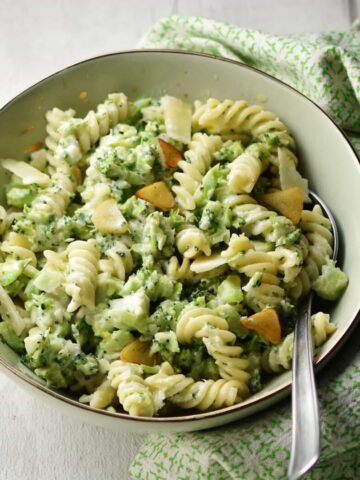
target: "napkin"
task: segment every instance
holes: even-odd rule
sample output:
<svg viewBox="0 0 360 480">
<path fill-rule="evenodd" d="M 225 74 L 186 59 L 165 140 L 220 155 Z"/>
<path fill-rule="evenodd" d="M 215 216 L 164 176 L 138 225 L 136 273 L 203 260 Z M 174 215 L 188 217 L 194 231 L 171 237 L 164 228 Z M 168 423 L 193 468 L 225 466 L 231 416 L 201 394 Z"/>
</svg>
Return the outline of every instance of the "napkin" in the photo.
<svg viewBox="0 0 360 480">
<path fill-rule="evenodd" d="M 206 53 L 231 58 L 255 67 L 280 79 L 302 92 L 318 104 L 345 130 L 355 149 L 360 154 L 360 21 L 356 22 L 348 31 L 301 35 L 275 35 L 197 17 L 170 16 L 156 23 L 140 42 L 139 48 L 175 48 Z M 227 426 L 204 432 L 150 435 L 138 453 L 129 470 L 130 478 L 140 480 L 264 480 L 285 479 L 290 455 L 291 433 L 291 404 L 287 399 L 264 412 Z M 359 326 L 352 334 L 346 345 L 336 356 L 336 361 L 330 362 L 317 378 L 321 414 L 322 448 L 319 461 L 306 478 L 316 480 L 353 480 L 360 477 L 360 377 Z"/>
</svg>

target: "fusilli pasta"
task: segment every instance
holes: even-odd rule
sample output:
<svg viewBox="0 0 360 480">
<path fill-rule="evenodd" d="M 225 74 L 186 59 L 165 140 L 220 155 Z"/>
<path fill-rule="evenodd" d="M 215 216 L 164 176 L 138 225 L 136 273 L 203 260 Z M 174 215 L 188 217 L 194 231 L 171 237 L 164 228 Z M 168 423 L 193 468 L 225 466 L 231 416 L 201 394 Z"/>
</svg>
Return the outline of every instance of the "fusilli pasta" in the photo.
<svg viewBox="0 0 360 480">
<path fill-rule="evenodd" d="M 337 299 L 346 286 L 347 278 L 333 263 L 331 224 L 318 207 L 301 210 L 308 199 L 308 182 L 299 174 L 294 138 L 276 114 L 242 100 L 217 100 L 195 101 L 194 107 L 182 99 L 166 95 L 158 99 L 142 98 L 131 102 L 123 93 L 114 93 L 80 119 L 73 109 L 53 108 L 47 112 L 45 139 L 30 146 L 24 159 L 1 159 L 1 165 L 10 179 L 4 193 L 9 208 L 0 206 L 0 338 L 21 355 L 22 361 L 52 388 L 66 389 L 91 407 L 138 416 L 172 415 L 182 409 L 206 410 L 227 407 L 243 401 L 261 389 L 267 378 L 263 371 L 280 372 L 291 367 L 293 334 L 289 328 L 296 315 L 296 301 L 312 289 L 325 299 Z M 325 313 L 312 316 L 315 349 L 322 345 L 336 328 Z"/>
<path fill-rule="evenodd" d="M 213 153 L 219 149 L 222 143 L 220 137 L 216 136 L 209 136 L 205 134 L 197 133 L 193 135 L 188 151 L 185 154 L 185 160 L 181 160 L 178 165 L 179 169 L 183 172 L 176 172 L 173 177 L 181 185 L 175 185 L 172 189 L 176 195 L 177 202 L 184 210 L 193 210 L 195 207 L 194 195 L 198 186 L 199 186 L 204 175 L 211 165 Z"/>
<path fill-rule="evenodd" d="M 70 243 L 67 248 L 67 252 L 69 260 L 68 268 L 68 272 L 66 276 L 66 282 L 65 291 L 72 299 L 67 308 L 68 312 L 73 312 L 82 306 L 92 309 L 95 305 L 95 292 L 98 269 L 99 254 L 97 244 L 93 239 L 86 241 L 77 241 Z"/>
</svg>

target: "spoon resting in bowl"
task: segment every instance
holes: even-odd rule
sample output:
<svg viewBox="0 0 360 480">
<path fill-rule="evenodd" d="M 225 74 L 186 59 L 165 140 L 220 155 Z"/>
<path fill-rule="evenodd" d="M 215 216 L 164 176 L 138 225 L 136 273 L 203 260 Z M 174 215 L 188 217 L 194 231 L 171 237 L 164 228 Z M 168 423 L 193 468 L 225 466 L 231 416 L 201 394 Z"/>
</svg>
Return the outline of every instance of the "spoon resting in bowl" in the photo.
<svg viewBox="0 0 360 480">
<path fill-rule="evenodd" d="M 311 334 L 311 314 L 313 295 L 312 290 L 304 299 L 302 304 L 298 310 L 298 319 L 295 326 L 293 362 L 292 373 L 293 378 L 292 385 L 292 442 L 290 460 L 288 471 L 288 480 L 296 480 L 308 471 L 317 461 L 320 455 L 321 441 L 319 410 L 313 367 L 313 352 Z M 320 206 L 331 223 L 333 238 L 333 260 L 336 260 L 338 249 L 339 239 L 338 230 L 334 218 L 325 202 L 313 192 L 308 192 L 312 202 Z"/>
</svg>

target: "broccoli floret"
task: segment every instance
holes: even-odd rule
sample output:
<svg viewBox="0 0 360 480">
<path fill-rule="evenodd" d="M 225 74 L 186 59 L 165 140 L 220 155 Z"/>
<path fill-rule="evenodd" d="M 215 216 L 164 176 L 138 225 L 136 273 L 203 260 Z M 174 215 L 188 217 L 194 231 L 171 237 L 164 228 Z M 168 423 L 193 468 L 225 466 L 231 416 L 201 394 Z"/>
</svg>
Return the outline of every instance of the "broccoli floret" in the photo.
<svg viewBox="0 0 360 480">
<path fill-rule="evenodd" d="M 187 303 L 186 301 L 182 301 L 164 300 L 159 304 L 154 312 L 150 317 L 149 322 L 149 334 L 153 335 L 157 332 L 163 332 L 171 330 L 175 330 L 177 320 L 182 310 L 183 310 Z"/>
<path fill-rule="evenodd" d="M 194 380 L 207 379 L 213 379 L 215 380 L 219 378 L 219 373 L 218 368 L 213 358 L 208 355 L 206 348 L 202 341 L 203 340 L 194 340 L 189 347 L 182 348 L 180 352 L 174 355 L 172 359 L 172 365 L 174 365 L 176 370 L 182 372 L 187 376 L 194 378 Z"/>
<path fill-rule="evenodd" d="M 163 361 L 167 361 L 172 363 L 174 355 L 180 351 L 175 331 L 168 331 L 166 332 L 159 332 L 155 334 L 152 344 L 150 352 L 151 355 L 158 353 L 161 357 Z"/>
<path fill-rule="evenodd" d="M 83 319 L 76 319 L 74 323 L 71 326 L 72 335 L 75 340 L 80 346 L 84 353 L 94 353 L 99 340 L 94 334 L 92 327 Z"/>
<path fill-rule="evenodd" d="M 11 182 L 8 186 L 6 190 L 6 198 L 8 205 L 13 206 L 17 208 L 22 209 L 26 206 L 30 206 L 36 194 L 38 189 L 36 185 L 24 185 L 20 183 L 15 182 Z"/>
<path fill-rule="evenodd" d="M 228 242 L 230 238 L 230 232 L 228 228 L 231 223 L 231 212 L 229 208 L 218 201 L 209 201 L 204 208 L 201 217 L 199 224 L 199 227 L 207 233 L 207 236 L 212 245 L 223 242 Z"/>
<path fill-rule="evenodd" d="M 99 365 L 95 356 L 91 354 L 86 354 L 80 351 L 80 346 L 60 336 L 60 331 L 48 329 L 44 331 L 37 328 L 30 330 L 29 335 L 25 340 L 25 346 L 27 353 L 23 359 L 24 363 L 32 369 L 51 386 L 57 388 L 66 388 L 72 385 L 81 377 L 88 377 L 96 374 L 99 370 Z"/>
<path fill-rule="evenodd" d="M 224 143 L 220 149 L 216 152 L 214 154 L 214 159 L 220 162 L 230 162 L 232 161 L 236 158 L 243 153 L 243 147 L 241 143 L 241 141 L 234 141 L 228 140 L 228 141 Z"/>
<path fill-rule="evenodd" d="M 151 301 L 155 301 L 161 298 L 179 300 L 182 289 L 182 283 L 171 280 L 169 276 L 158 271 L 144 268 L 140 268 L 136 273 L 131 275 L 121 290 L 121 295 L 128 295 L 131 293 L 143 290 L 150 299 Z"/>
<path fill-rule="evenodd" d="M 269 158 L 270 154 L 269 149 L 266 144 L 260 143 L 254 143 L 252 144 L 246 148 L 246 153 L 247 153 L 254 157 L 259 159 L 259 160 L 263 161 Z"/>
<path fill-rule="evenodd" d="M 262 176 L 260 176 L 255 185 L 252 191 L 252 195 L 257 196 L 261 195 L 267 192 L 271 185 L 270 179 L 266 177 Z"/>
<path fill-rule="evenodd" d="M 110 301 L 110 307 L 104 314 L 108 319 L 113 328 L 127 331 L 136 330 L 142 333 L 142 329 L 147 325 L 149 314 L 149 307 L 150 303 L 148 297 L 143 290 L 140 290 L 135 293 L 128 295 L 123 298 L 117 299 Z"/>
<path fill-rule="evenodd" d="M 219 163 L 209 170 L 203 178 L 201 183 L 198 187 L 194 195 L 197 208 L 205 206 L 208 201 L 212 199 L 215 193 L 216 189 L 226 184 L 226 178 L 228 173 L 228 169 L 223 167 Z"/>
<path fill-rule="evenodd" d="M 169 224 L 170 227 L 176 231 L 178 231 L 180 227 L 186 223 L 187 223 L 187 221 L 185 217 L 180 211 L 176 209 L 172 209 L 169 214 L 168 218 Z"/>
<path fill-rule="evenodd" d="M 302 233 L 301 229 L 300 228 L 294 229 L 292 232 L 290 226 L 290 225 L 284 222 L 283 225 L 279 224 L 280 228 L 284 225 L 285 226 L 291 231 L 277 239 L 276 244 L 276 246 L 289 245 L 297 244 L 300 240 Z M 285 217 L 281 217 L 279 218 L 283 218 Z M 291 226 L 293 227 L 292 223 Z"/>
<path fill-rule="evenodd" d="M 210 357 L 206 359 L 205 359 L 203 363 L 201 372 L 200 374 L 200 378 L 216 380 L 219 378 L 219 369 L 214 359 Z"/>
<path fill-rule="evenodd" d="M 174 252 L 174 231 L 171 227 L 168 217 L 165 217 L 162 212 L 153 212 L 146 218 L 145 225 L 142 225 L 142 230 L 137 242 L 133 246 L 133 251 L 137 252 L 142 258 L 144 267 L 149 268 L 153 268 L 158 258 L 161 257 L 169 258 Z"/>
<path fill-rule="evenodd" d="M 221 277 L 205 278 L 201 279 L 198 284 L 192 285 L 186 285 L 183 292 L 183 298 L 189 299 L 187 301 L 193 302 L 200 298 L 204 298 L 205 303 L 209 302 L 215 298 L 218 288 L 219 284 L 224 278 L 222 275 Z"/>
<path fill-rule="evenodd" d="M 99 357 L 103 357 L 105 353 L 112 353 L 119 352 L 129 343 L 134 340 L 133 336 L 129 331 L 121 330 L 114 330 L 112 333 L 106 332 L 103 333 L 103 338 L 98 345 L 97 350 L 97 354 Z"/>
<path fill-rule="evenodd" d="M 151 98 L 142 98 L 130 104 L 130 114 L 127 120 L 130 125 L 136 125 L 142 118 L 142 109 L 151 105 L 152 105 L 153 102 Z"/>
<path fill-rule="evenodd" d="M 226 303 L 231 304 L 241 303 L 243 299 L 243 293 L 241 289 L 241 283 L 240 278 L 237 274 L 232 274 L 227 277 L 219 286 L 218 291 L 218 295 L 222 303 Z"/>
<path fill-rule="evenodd" d="M 94 237 L 96 229 L 92 221 L 92 213 L 81 208 L 74 212 L 74 215 L 71 217 L 64 217 L 68 223 L 70 236 L 76 238 L 83 240 L 87 240 Z"/>
<path fill-rule="evenodd" d="M 0 323 L 0 337 L 2 337 L 5 342 L 14 350 L 19 353 L 24 353 L 25 349 L 24 347 L 24 343 L 16 334 L 12 327 L 8 322 L 4 321 Z"/>
<path fill-rule="evenodd" d="M 240 307 L 240 313 L 238 310 L 238 305 L 236 309 L 233 305 L 225 304 L 219 306 L 215 308 L 215 312 L 220 316 L 226 320 L 229 326 L 229 329 L 233 332 L 240 338 L 244 338 L 248 335 L 248 330 L 243 327 L 240 322 L 240 314 L 245 314 L 245 309 Z"/>
<path fill-rule="evenodd" d="M 97 170 L 105 176 L 114 179 L 119 179 L 135 186 L 146 184 L 151 182 L 153 178 L 152 168 L 157 157 L 156 140 L 156 136 L 157 132 L 148 128 L 141 136 L 137 133 L 136 128 L 128 125 L 122 125 L 121 132 L 117 133 L 119 130 L 119 126 L 113 129 L 112 134 L 102 138 L 100 146 L 96 151 L 93 158 Z"/>
<path fill-rule="evenodd" d="M 263 387 L 261 373 L 261 369 L 257 368 L 252 371 L 251 376 L 249 383 L 249 387 L 252 393 L 255 393 L 261 390 L 262 390 Z"/>
<path fill-rule="evenodd" d="M 109 298 L 111 298 L 115 296 L 119 296 L 122 288 L 123 288 L 124 282 L 118 278 L 111 276 L 107 273 L 102 273 L 98 275 L 96 290 L 96 302 L 97 304 L 105 302 Z"/>
<path fill-rule="evenodd" d="M 53 217 L 44 217 L 41 222 L 38 218 L 36 221 L 31 219 L 31 213 L 27 207 L 25 207 L 23 212 L 18 215 L 12 226 L 14 231 L 17 233 L 25 235 L 32 244 L 35 251 L 38 251 L 48 249 L 52 249 L 65 241 L 65 239 L 70 237 L 70 228 L 67 217 L 60 219 L 56 219 Z"/>
<path fill-rule="evenodd" d="M 338 299 L 342 294 L 346 287 L 348 283 L 348 277 L 343 271 L 338 268 L 333 260 L 328 259 L 326 264 L 322 266 L 321 275 L 317 278 L 313 284 L 313 288 L 318 295 L 324 299 L 333 301 Z"/>
<path fill-rule="evenodd" d="M 153 212 L 155 211 L 153 207 L 147 202 L 133 195 L 123 204 L 119 206 L 121 211 L 127 220 L 132 219 L 138 219 L 145 218 Z"/>
<path fill-rule="evenodd" d="M 3 287 L 7 287 L 15 282 L 23 273 L 26 266 L 30 263 L 30 259 L 20 260 L 10 259 L 5 262 L 0 264 L 0 283 Z"/>
</svg>

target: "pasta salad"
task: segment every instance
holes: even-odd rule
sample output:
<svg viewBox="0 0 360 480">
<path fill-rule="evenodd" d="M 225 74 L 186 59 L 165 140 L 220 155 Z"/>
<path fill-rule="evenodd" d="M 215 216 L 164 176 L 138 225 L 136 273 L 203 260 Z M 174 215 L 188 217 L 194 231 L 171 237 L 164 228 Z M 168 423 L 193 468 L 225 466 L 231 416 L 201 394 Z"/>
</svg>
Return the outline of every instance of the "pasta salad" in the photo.
<svg viewBox="0 0 360 480">
<path fill-rule="evenodd" d="M 347 285 L 347 277 L 332 261 L 332 235 L 330 223 L 318 205 L 309 205 L 308 181 L 299 174 L 294 138 L 275 114 L 248 102 L 211 99 L 190 104 L 167 94 L 158 100 L 149 97 L 132 102 L 122 93 L 114 93 L 83 118 L 77 118 L 74 110 L 51 109 L 46 115 L 46 139 L 29 147 L 25 160 L 3 159 L 1 165 L 10 175 L 6 188 L 6 207 L 0 207 L 0 336 L 45 383 L 54 388 L 64 389 L 92 407 L 147 417 L 172 415 L 186 409 L 205 411 L 235 405 L 261 389 L 268 376 L 291 368 L 295 306 L 312 288 L 324 299 L 336 300 Z M 336 328 L 326 313 L 318 312 L 312 316 L 314 349 L 323 344 Z"/>
</svg>

